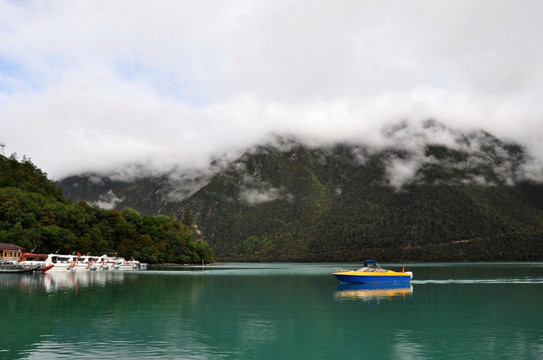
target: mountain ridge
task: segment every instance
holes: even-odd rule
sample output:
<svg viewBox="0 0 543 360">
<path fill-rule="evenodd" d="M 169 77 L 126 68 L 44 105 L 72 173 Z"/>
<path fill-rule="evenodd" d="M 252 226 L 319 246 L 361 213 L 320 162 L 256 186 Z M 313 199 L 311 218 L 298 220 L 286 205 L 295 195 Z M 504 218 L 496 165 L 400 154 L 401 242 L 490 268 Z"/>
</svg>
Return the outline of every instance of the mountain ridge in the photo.
<svg viewBox="0 0 543 360">
<path fill-rule="evenodd" d="M 465 133 L 450 129 L 434 121 L 426 121 L 419 130 L 404 123 L 383 130 L 391 140 L 390 145 L 376 149 L 363 144 L 344 143 L 323 147 L 307 146 L 294 137 L 276 137 L 274 141 L 252 148 L 236 160 L 221 165 L 188 182 L 204 184 L 180 201 L 171 196 L 177 185 L 166 176 L 144 179 L 128 183 L 103 180 L 103 191 L 119 189 L 117 206 L 130 206 L 143 213 L 172 215 L 180 219 L 189 208 L 203 238 L 211 245 L 218 260 L 243 261 L 358 261 L 370 256 L 385 260 L 441 261 L 450 260 L 533 260 L 542 258 L 543 212 L 543 186 L 526 175 L 524 168 L 531 159 L 521 145 L 505 142 L 484 131 Z M 105 193 L 87 192 L 87 198 L 73 196 L 74 189 L 84 188 L 80 182 L 91 177 L 63 179 L 59 184 L 65 195 L 75 201 L 95 199 Z M 409 140 L 418 143 L 416 147 L 405 147 Z"/>
</svg>

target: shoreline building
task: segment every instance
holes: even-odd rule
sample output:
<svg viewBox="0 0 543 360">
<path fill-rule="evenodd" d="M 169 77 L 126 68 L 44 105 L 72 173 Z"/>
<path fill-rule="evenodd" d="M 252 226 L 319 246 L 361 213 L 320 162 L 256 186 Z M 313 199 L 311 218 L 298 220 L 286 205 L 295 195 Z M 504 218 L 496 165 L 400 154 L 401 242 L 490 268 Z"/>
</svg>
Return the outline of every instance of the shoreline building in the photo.
<svg viewBox="0 0 543 360">
<path fill-rule="evenodd" d="M 22 254 L 25 249 L 25 248 L 22 247 L 14 244 L 8 243 L 0 243 L 0 261 L 18 261 Z"/>
</svg>

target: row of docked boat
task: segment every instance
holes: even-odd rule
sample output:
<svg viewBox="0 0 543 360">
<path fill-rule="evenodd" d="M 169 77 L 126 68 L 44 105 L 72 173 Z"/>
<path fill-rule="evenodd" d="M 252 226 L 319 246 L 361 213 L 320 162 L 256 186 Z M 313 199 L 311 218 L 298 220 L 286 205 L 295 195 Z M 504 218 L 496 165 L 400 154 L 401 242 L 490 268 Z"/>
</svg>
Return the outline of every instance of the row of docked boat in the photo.
<svg viewBox="0 0 543 360">
<path fill-rule="evenodd" d="M 112 257 L 107 255 L 97 256 L 83 255 L 79 254 L 75 255 L 45 254 L 40 254 L 24 253 L 21 257 L 11 268 L 13 271 L 17 268 L 22 270 L 34 271 L 38 270 L 44 272 L 68 272 L 91 271 L 114 271 L 137 270 L 147 270 L 147 264 L 133 259 L 126 260 L 125 258 L 116 256 Z"/>
</svg>

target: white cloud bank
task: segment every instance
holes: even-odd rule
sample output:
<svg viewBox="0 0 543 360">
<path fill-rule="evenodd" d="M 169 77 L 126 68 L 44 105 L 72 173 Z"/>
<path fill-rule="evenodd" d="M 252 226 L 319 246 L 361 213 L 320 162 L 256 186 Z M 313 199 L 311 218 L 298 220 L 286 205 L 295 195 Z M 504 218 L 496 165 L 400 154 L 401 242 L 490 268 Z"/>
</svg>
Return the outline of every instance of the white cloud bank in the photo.
<svg viewBox="0 0 543 360">
<path fill-rule="evenodd" d="M 499 137 L 523 143 L 536 158 L 543 160 L 543 23 L 540 19 L 543 8 L 542 1 L 459 0 L 385 1 L 251 1 L 165 0 L 151 6 L 148 1 L 0 1 L 0 142 L 6 142 L 6 155 L 16 153 L 27 156 L 54 179 L 83 171 L 108 171 L 136 163 L 151 171 L 166 171 L 173 165 L 195 169 L 207 165 L 211 157 L 226 153 L 235 154 L 271 133 L 293 133 L 317 143 L 355 139 L 379 146 L 383 126 L 405 119 L 417 121 L 432 117 L 456 129 L 483 128 Z M 401 174 L 407 169 L 395 168 Z"/>
</svg>

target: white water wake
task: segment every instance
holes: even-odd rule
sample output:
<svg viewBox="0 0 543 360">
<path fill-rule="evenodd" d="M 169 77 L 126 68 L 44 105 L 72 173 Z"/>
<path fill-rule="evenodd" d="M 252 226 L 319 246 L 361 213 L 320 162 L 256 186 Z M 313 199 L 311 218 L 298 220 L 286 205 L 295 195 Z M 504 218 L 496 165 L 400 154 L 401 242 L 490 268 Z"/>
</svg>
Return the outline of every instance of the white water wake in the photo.
<svg viewBox="0 0 543 360">
<path fill-rule="evenodd" d="M 452 284 L 543 284 L 543 278 L 500 278 L 496 279 L 454 279 L 432 280 L 412 280 L 411 283 L 416 285 L 429 284 L 441 284 L 445 285 Z"/>
</svg>

